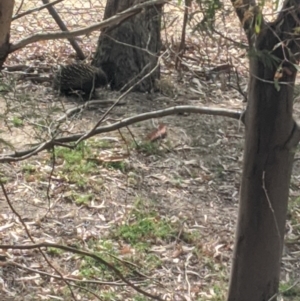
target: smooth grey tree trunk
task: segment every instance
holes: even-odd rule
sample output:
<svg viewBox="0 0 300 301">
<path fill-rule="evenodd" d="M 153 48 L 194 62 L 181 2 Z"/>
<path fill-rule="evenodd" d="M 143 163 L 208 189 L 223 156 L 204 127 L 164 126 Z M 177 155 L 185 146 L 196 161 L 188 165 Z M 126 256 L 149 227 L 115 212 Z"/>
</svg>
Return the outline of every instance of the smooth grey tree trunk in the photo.
<svg viewBox="0 0 300 301">
<path fill-rule="evenodd" d="M 300 15 L 299 5 L 300 1 L 297 0 L 292 14 L 287 11 L 281 14 L 275 22 L 270 24 L 262 23 L 261 31 L 257 34 L 251 32 L 251 20 L 249 20 L 248 35 L 250 47 L 250 84 L 248 104 L 245 117 L 246 130 L 242 180 L 237 228 L 236 232 L 234 254 L 228 297 L 227 301 L 261 301 L 276 300 L 280 277 L 280 270 L 285 231 L 285 226 L 289 192 L 289 187 L 295 149 L 300 139 L 299 128 L 292 116 L 293 108 L 293 89 L 297 71 L 294 65 L 296 58 L 292 54 L 300 51 L 297 42 L 291 39 L 293 28 L 299 26 L 298 22 Z M 248 8 L 245 3 L 236 10 L 239 17 L 242 21 Z M 280 41 L 288 41 L 289 50 L 284 47 L 276 47 Z M 247 23 L 243 26 L 247 30 Z"/>
</svg>

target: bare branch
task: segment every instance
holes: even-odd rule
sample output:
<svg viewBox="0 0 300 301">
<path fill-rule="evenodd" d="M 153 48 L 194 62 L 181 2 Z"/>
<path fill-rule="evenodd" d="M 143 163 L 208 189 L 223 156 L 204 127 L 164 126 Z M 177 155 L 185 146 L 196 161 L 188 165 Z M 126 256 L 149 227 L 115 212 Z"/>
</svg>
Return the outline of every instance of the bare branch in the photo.
<svg viewBox="0 0 300 301">
<path fill-rule="evenodd" d="M 28 237 L 33 244 L 35 243 L 35 242 L 29 231 L 29 230 L 26 224 L 21 216 L 16 210 L 12 204 L 9 198 L 6 190 L 4 185 L 1 180 L 0 182 L 0 186 L 2 190 L 4 196 L 12 212 L 18 217 L 19 221 L 22 225 Z M 62 281 L 65 282 L 65 283 L 69 289 L 72 296 L 74 300 L 77 300 L 73 291 L 70 285 L 67 280 L 65 280 L 63 275 L 62 274 L 48 259 L 46 255 L 42 250 L 43 249 L 39 248 L 38 249 L 44 259 L 47 263 L 59 276 Z"/>
<path fill-rule="evenodd" d="M 16 16 L 22 8 L 24 3 L 24 0 L 21 0 L 21 2 L 18 8 L 17 7 Z"/>
<path fill-rule="evenodd" d="M 152 299 L 158 300 L 162 301 L 162 299 L 158 296 L 153 295 L 143 290 L 132 283 L 126 279 L 120 271 L 115 266 L 93 253 L 73 248 L 63 245 L 52 243 L 37 243 L 39 244 L 23 245 L 0 245 L 0 249 L 6 249 L 4 250 L 11 249 L 33 249 L 37 248 L 40 249 L 44 247 L 49 248 L 47 247 L 57 248 L 65 251 L 72 252 L 72 253 L 90 257 L 94 259 L 102 264 L 106 266 L 111 270 L 124 282 L 129 286 L 138 292 Z"/>
<path fill-rule="evenodd" d="M 69 109 L 65 112 L 65 114 L 55 121 L 59 123 L 64 121 L 68 118 L 77 113 L 86 109 L 90 109 L 94 107 L 95 106 L 99 107 L 100 106 L 114 105 L 117 102 L 113 100 L 91 100 L 86 102 L 82 105 L 77 106 Z M 124 105 L 127 103 L 125 102 L 119 102 L 115 105 L 120 106 Z"/>
<path fill-rule="evenodd" d="M 105 133 L 117 130 L 121 128 L 126 127 L 135 123 L 155 118 L 159 118 L 171 115 L 182 113 L 193 113 L 217 116 L 222 116 L 240 120 L 242 115 L 242 111 L 235 110 L 231 110 L 216 108 L 208 107 L 186 106 L 176 106 L 161 110 L 140 114 L 132 117 L 126 118 L 118 122 L 108 125 L 95 128 L 92 133 L 90 133 L 88 137 L 84 134 L 77 134 L 50 140 L 40 144 L 32 148 L 27 150 L 17 151 L 13 153 L 0 157 L 0 163 L 9 162 L 19 161 L 24 160 L 44 150 L 52 148 L 53 146 L 60 145 L 60 146 L 64 143 L 76 142 L 83 137 L 89 138 L 98 134 Z"/>
<path fill-rule="evenodd" d="M 60 2 L 65 1 L 63 0 L 58 0 L 54 1 L 50 3 L 46 4 L 36 8 L 28 10 L 20 14 L 17 14 L 12 17 L 12 21 L 13 21 L 25 16 L 26 15 L 30 14 L 34 12 L 39 11 L 46 8 L 50 6 L 52 6 Z"/>
<path fill-rule="evenodd" d="M 257 5 L 255 0 L 231 0 L 232 4 L 241 23 L 248 39 L 249 44 L 251 45 L 251 39 L 253 35 L 253 25 L 257 16 L 259 12 L 259 8 Z M 263 20 L 262 23 L 263 25 Z"/>
<path fill-rule="evenodd" d="M 106 20 L 99 23 L 94 24 L 88 27 L 81 29 L 67 32 L 63 32 L 43 33 L 33 35 L 19 41 L 14 44 L 10 45 L 9 53 L 11 53 L 26 46 L 27 45 L 36 42 L 46 40 L 63 39 L 67 39 L 76 36 L 84 35 L 89 33 L 93 31 L 103 29 L 117 24 L 134 15 L 139 13 L 143 9 L 149 6 L 162 5 L 170 1 L 171 0 L 153 0 L 138 4 L 124 11 L 119 13 L 112 17 Z"/>
<path fill-rule="evenodd" d="M 95 130 L 101 123 L 105 118 L 122 99 L 128 94 L 138 85 L 146 78 L 150 76 L 159 66 L 160 65 L 160 61 L 164 54 L 162 54 L 159 58 L 156 65 L 152 70 L 140 79 L 133 85 L 122 94 L 117 100 L 103 115 L 89 132 L 88 132 L 77 141 L 76 144 L 80 143 L 83 139 L 84 140 L 93 135 L 93 133 Z M 143 68 L 145 69 L 147 68 L 149 64 L 148 64 Z M 127 85 L 131 83 L 129 81 L 129 83 Z"/>
<path fill-rule="evenodd" d="M 70 282 L 82 283 L 87 284 L 96 284 L 114 286 L 124 286 L 127 284 L 126 283 L 118 281 L 110 281 L 90 280 L 84 280 L 73 278 L 68 277 L 64 277 L 64 279 Z M 36 273 L 51 278 L 51 277 L 55 279 L 61 280 L 60 276 L 52 274 L 39 270 L 31 268 L 25 266 L 12 261 L 8 261 L 6 262 L 2 262 L 3 266 L 12 266 L 28 271 L 32 273 Z M 145 283 L 145 279 L 141 281 L 135 281 L 134 284 L 136 285 Z M 148 279 L 150 278 L 145 276 L 143 276 Z"/>
</svg>

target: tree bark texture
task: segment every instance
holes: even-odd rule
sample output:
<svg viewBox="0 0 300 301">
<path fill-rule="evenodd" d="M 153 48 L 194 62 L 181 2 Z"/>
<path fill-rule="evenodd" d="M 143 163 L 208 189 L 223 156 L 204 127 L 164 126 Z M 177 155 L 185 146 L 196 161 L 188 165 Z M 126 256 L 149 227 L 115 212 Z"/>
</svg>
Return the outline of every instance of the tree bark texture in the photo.
<svg viewBox="0 0 300 301">
<path fill-rule="evenodd" d="M 8 0 L 0 0 L 0 67 L 1 69 L 9 53 L 9 49 L 10 45 L 9 43 L 10 37 L 10 28 L 12 17 L 14 5 L 14 0 L 6 1 Z"/>
<path fill-rule="evenodd" d="M 297 43 L 290 40 L 289 48 L 290 52 L 284 47 L 275 47 L 281 41 L 286 41 L 288 33 L 292 33 L 294 28 L 299 26 L 297 19 L 288 13 L 283 18 L 279 18 L 275 23 L 263 26 L 261 32 L 257 35 L 254 45 L 250 46 L 254 54 L 250 56 L 250 80 L 249 99 L 245 119 L 246 130 L 242 182 L 241 188 L 238 221 L 235 242 L 234 255 L 228 297 L 227 301 L 267 301 L 278 294 L 281 260 L 284 241 L 286 216 L 289 192 L 289 187 L 295 149 L 300 139 L 298 127 L 292 116 L 293 106 L 293 90 L 296 74 L 296 69 L 293 65 L 295 58 L 289 54 L 299 51 Z M 270 62 L 264 53 L 271 54 L 279 59 L 276 64 Z M 280 91 L 275 87 L 276 76 L 279 76 Z M 299 3 L 296 12 L 299 19 Z M 280 76 L 278 70 L 282 71 Z"/>
<path fill-rule="evenodd" d="M 159 51 L 161 47 L 160 38 L 161 6 L 154 6 L 146 9 L 137 15 L 125 21 L 115 28 L 103 31 L 100 35 L 96 52 L 92 64 L 103 69 L 107 76 L 111 84 L 111 88 L 117 90 L 124 90 L 130 87 L 156 67 L 149 77 L 145 78 L 141 83 L 136 86 L 134 90 L 143 92 L 149 91 L 153 88 L 155 79 L 159 79 L 160 71 L 157 67 Z M 105 11 L 104 20 L 128 8 L 133 5 L 144 2 L 144 0 L 108 0 Z"/>
</svg>

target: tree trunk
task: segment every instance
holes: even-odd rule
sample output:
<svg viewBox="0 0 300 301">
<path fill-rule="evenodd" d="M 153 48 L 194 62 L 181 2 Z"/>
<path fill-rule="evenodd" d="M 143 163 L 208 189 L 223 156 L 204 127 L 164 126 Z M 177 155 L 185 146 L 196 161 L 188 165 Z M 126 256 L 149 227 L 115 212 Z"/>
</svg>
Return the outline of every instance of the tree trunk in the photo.
<svg viewBox="0 0 300 301">
<path fill-rule="evenodd" d="M 234 257 L 228 301 L 267 301 L 277 292 L 279 283 L 281 256 L 283 247 L 289 187 L 294 153 L 293 149 L 299 140 L 290 143 L 289 139 L 293 136 L 295 124 L 292 117 L 292 101 L 293 89 L 289 87 L 281 87 L 281 92 L 277 92 L 273 84 L 264 83 L 253 77 L 251 78 L 249 104 L 246 115 L 246 130 L 243 172 L 241 189 L 239 215 L 235 243 Z M 251 71 L 256 77 L 265 79 L 262 64 L 252 59 L 251 66 Z"/>
<path fill-rule="evenodd" d="M 293 90 L 296 74 L 296 70 L 293 65 L 294 59 L 292 55 L 298 46 L 291 41 L 289 45 L 291 53 L 282 47 L 275 47 L 279 40 L 284 41 L 289 32 L 293 32 L 296 20 L 291 14 L 284 16 L 284 21 L 279 19 L 273 24 L 264 27 L 256 38 L 255 46 L 250 57 L 250 82 L 249 99 L 245 119 L 246 132 L 242 181 L 240 196 L 239 212 L 230 285 L 227 301 L 266 301 L 277 295 L 279 282 L 281 261 L 284 239 L 290 180 L 295 148 L 299 141 L 299 129 L 292 116 L 293 104 Z M 276 82 L 279 77 L 280 92 L 276 88 Z M 275 64 L 274 56 L 280 60 Z M 282 66 L 282 73 L 277 73 Z M 278 30 L 281 21 L 280 33 Z M 273 54 L 272 63 L 270 54 Z"/>
<path fill-rule="evenodd" d="M 14 0 L 6 1 L 8 0 L 0 0 L 0 67 L 1 69 L 9 53 L 10 28 L 12 17 L 14 5 Z"/>
<path fill-rule="evenodd" d="M 155 68 L 157 69 L 149 76 L 136 86 L 134 90 L 144 92 L 149 91 L 153 88 L 155 79 L 159 79 L 160 73 L 159 68 L 157 68 L 158 58 L 161 46 L 160 39 L 161 6 L 153 6 L 146 9 L 138 15 L 127 20 L 116 28 L 105 30 L 100 35 L 96 52 L 92 64 L 103 69 L 106 74 L 111 84 L 111 88 L 117 90 L 124 90 L 130 87 Z M 128 8 L 133 5 L 144 2 L 144 0 L 108 0 L 106 6 L 104 17 L 106 19 Z"/>
</svg>

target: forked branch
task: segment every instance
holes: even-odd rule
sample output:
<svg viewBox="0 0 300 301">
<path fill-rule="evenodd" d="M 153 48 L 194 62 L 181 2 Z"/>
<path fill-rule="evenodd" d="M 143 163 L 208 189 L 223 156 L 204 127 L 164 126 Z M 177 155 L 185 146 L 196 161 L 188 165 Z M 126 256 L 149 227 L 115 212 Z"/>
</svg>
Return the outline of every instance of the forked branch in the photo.
<svg viewBox="0 0 300 301">
<path fill-rule="evenodd" d="M 87 34 L 97 30 L 103 29 L 117 24 L 132 16 L 137 14 L 147 7 L 149 6 L 162 5 L 166 3 L 171 0 L 153 0 L 138 4 L 124 11 L 119 13 L 114 16 L 103 21 L 82 29 L 66 32 L 41 33 L 30 36 L 15 43 L 10 45 L 9 53 L 11 53 L 26 46 L 35 42 L 47 40 L 62 39 L 67 39 L 75 36 L 79 36 Z"/>
</svg>

